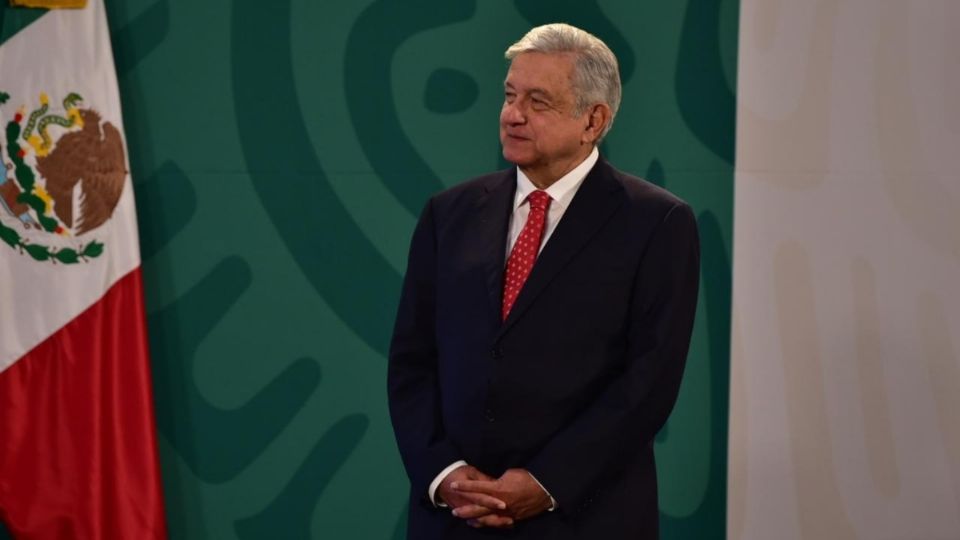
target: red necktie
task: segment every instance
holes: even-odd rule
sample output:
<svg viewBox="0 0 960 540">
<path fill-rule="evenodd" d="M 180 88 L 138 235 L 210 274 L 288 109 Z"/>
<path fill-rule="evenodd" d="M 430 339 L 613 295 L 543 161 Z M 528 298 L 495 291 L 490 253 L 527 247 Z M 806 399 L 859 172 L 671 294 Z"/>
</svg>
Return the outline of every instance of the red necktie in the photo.
<svg viewBox="0 0 960 540">
<path fill-rule="evenodd" d="M 504 285 L 502 309 L 502 320 L 506 319 L 536 260 L 545 227 L 546 215 L 551 199 L 545 191 L 538 190 L 531 193 L 527 198 L 530 208 L 527 220 L 516 242 L 513 247 L 506 266 Z"/>
</svg>

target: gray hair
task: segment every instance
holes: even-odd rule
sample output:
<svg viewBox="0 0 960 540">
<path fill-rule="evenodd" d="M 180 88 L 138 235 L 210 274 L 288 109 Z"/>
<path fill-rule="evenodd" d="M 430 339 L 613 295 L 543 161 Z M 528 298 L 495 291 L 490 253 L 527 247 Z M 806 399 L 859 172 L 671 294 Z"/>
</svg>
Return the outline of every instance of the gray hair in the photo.
<svg viewBox="0 0 960 540">
<path fill-rule="evenodd" d="M 599 138 L 602 139 L 612 126 L 614 118 L 619 108 L 622 94 L 618 63 L 614 54 L 602 40 L 583 30 L 564 23 L 554 23 L 536 27 L 507 49 L 505 53 L 506 60 L 512 60 L 521 53 L 529 52 L 552 53 L 572 53 L 576 56 L 573 78 L 573 83 L 576 102 L 574 113 L 579 116 L 589 107 L 597 103 L 605 103 L 610 107 L 611 113 L 610 121 Z"/>
</svg>

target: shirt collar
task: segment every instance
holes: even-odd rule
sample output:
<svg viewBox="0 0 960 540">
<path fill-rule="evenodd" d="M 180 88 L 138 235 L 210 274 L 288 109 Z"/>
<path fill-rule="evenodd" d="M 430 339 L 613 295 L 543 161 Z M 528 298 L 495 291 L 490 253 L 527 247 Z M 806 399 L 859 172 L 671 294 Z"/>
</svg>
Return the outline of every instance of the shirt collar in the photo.
<svg viewBox="0 0 960 540">
<path fill-rule="evenodd" d="M 595 146 L 589 156 L 576 167 L 544 190 L 550 195 L 552 208 L 558 206 L 565 207 L 570 203 L 586 176 L 599 159 L 599 151 Z M 526 199 L 529 194 L 538 189 L 519 167 L 517 167 L 517 186 L 513 208 L 518 208 Z"/>
</svg>

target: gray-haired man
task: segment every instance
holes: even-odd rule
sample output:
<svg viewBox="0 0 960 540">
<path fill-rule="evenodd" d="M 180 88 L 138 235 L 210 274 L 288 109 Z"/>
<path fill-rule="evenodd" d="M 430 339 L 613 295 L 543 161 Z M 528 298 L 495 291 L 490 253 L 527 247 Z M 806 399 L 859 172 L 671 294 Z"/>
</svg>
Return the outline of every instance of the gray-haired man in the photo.
<svg viewBox="0 0 960 540">
<path fill-rule="evenodd" d="M 391 414 L 401 454 L 412 483 L 408 532 L 410 539 L 479 538 L 501 534 L 514 538 L 656 539 L 658 532 L 657 488 L 652 443 L 676 400 L 692 328 L 698 289 L 699 251 L 695 220 L 689 206 L 666 191 L 615 169 L 599 156 L 596 146 L 609 129 L 619 106 L 621 90 L 616 58 L 601 40 L 571 25 L 553 24 L 535 28 L 506 51 L 510 61 L 499 125 L 503 156 L 517 167 L 477 178 L 436 195 L 426 205 L 414 235 L 390 355 L 388 385 Z"/>
</svg>

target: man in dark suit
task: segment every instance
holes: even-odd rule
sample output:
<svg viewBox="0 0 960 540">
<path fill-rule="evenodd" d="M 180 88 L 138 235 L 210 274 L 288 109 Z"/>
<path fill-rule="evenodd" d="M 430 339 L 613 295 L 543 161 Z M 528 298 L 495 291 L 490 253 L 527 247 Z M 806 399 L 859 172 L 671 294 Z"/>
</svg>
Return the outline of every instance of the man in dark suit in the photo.
<svg viewBox="0 0 960 540">
<path fill-rule="evenodd" d="M 388 384 L 390 411 L 400 451 L 411 482 L 408 537 L 415 540 L 499 537 L 614 540 L 658 537 L 658 515 L 653 440 L 670 413 L 678 393 L 693 322 L 698 291 L 699 249 L 696 222 L 689 206 L 664 190 L 615 169 L 598 155 L 597 144 L 609 129 L 620 102 L 620 79 L 615 55 L 597 37 L 562 23 L 535 28 L 506 51 L 510 61 L 500 122 L 503 156 L 518 167 L 476 178 L 436 195 L 427 204 L 415 230 L 389 358 Z"/>
</svg>

